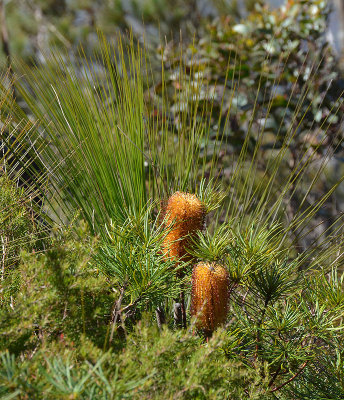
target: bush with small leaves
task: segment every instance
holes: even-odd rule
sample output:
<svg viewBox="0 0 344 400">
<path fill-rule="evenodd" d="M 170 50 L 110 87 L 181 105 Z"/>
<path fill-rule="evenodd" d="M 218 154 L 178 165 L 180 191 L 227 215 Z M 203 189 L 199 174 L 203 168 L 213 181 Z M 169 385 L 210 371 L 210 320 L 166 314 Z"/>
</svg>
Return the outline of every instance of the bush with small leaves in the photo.
<svg viewBox="0 0 344 400">
<path fill-rule="evenodd" d="M 29 358 L 23 361 L 7 352 L 0 354 L 0 395 L 4 398 L 14 396 L 18 399 L 23 400 L 29 396 L 38 400 L 47 400 L 61 398 L 91 398 L 95 400 L 118 399 L 126 398 L 136 400 L 153 399 L 220 400 L 225 398 L 242 399 L 249 393 L 251 399 L 264 399 L 256 385 L 261 379 L 255 371 L 248 371 L 243 364 L 227 360 L 220 348 L 225 339 L 223 332 L 217 334 L 205 345 L 198 336 L 192 336 L 190 331 L 172 331 L 164 328 L 161 332 L 142 320 L 126 338 L 126 348 L 117 352 L 113 351 L 104 352 L 96 349 L 86 340 L 77 348 L 69 342 L 58 342 L 53 345 L 44 346 Z"/>
<path fill-rule="evenodd" d="M 0 293 L 0 302 L 1 306 L 5 306 L 11 303 L 11 299 L 17 288 L 17 279 L 16 268 L 20 259 L 20 255 L 23 250 L 29 251 L 35 248 L 39 250 L 42 243 L 38 241 L 39 235 L 39 230 L 34 216 L 30 210 L 30 199 L 25 192 L 23 188 L 18 188 L 15 183 L 4 174 L 0 167 L 0 278 L 2 289 Z"/>
</svg>

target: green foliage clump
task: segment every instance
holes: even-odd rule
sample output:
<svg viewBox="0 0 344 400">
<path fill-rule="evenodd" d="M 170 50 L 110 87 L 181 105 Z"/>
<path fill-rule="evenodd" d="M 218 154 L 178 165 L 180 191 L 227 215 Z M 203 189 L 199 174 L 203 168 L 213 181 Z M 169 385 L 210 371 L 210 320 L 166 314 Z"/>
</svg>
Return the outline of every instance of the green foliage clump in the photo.
<svg viewBox="0 0 344 400">
<path fill-rule="evenodd" d="M 78 348 L 68 343 L 57 342 L 52 345 L 44 346 L 30 357 L 21 361 L 6 351 L 0 355 L 0 393 L 4 398 L 12 396 L 19 399 L 25 399 L 27 395 L 37 399 L 76 398 L 89 399 L 121 399 L 125 398 L 136 399 L 221 399 L 225 398 L 242 399 L 249 393 L 251 399 L 263 399 L 254 385 L 261 380 L 256 373 L 249 371 L 241 364 L 227 360 L 220 348 L 224 340 L 224 333 L 215 335 L 207 344 L 202 343 L 199 337 L 191 335 L 189 331 L 185 332 L 179 331 L 175 332 L 165 329 L 159 333 L 157 329 L 141 322 L 127 338 L 125 350 L 118 352 L 110 351 L 102 352 L 85 339 Z"/>
<path fill-rule="evenodd" d="M 204 344 L 202 339 L 190 331 L 172 331 L 166 326 L 159 332 L 150 313 L 143 314 L 143 319 L 128 334 L 125 330 L 116 334 L 116 340 L 108 350 L 108 335 L 112 323 L 111 312 L 120 295 L 112 286 L 114 282 L 109 281 L 94 268 L 92 258 L 98 248 L 97 239 L 90 240 L 86 228 L 82 225 L 76 230 L 80 239 L 75 239 L 70 231 L 55 238 L 52 248 L 43 254 L 26 254 L 18 267 L 20 286 L 14 297 L 12 306 L 0 309 L 0 347 L 2 351 L 0 366 L 0 393 L 2 397 L 25 399 L 27 395 L 37 399 L 74 398 L 114 399 L 127 398 L 139 399 L 150 398 L 220 399 L 228 395 L 240 399 L 249 384 L 253 387 L 249 390 L 255 393 L 254 383 L 260 379 L 255 372 L 247 371 L 241 363 L 229 361 L 221 349 L 226 339 L 226 333 L 219 331 L 208 344 Z M 154 292 L 147 294 L 154 304 Z"/>
<path fill-rule="evenodd" d="M 92 338 L 94 342 L 102 346 L 107 327 L 106 322 L 110 317 L 111 310 L 114 300 L 111 288 L 97 271 L 87 266 L 96 244 L 95 240 L 89 241 L 85 232 L 80 227 L 79 234 L 85 238 L 78 241 L 69 236 L 69 239 L 56 238 L 51 248 L 43 254 L 26 254 L 17 269 L 17 287 L 13 297 L 11 306 L 3 307 L 0 313 L 1 326 L 0 333 L 0 345 L 2 349 L 8 348 L 11 353 L 18 354 L 23 351 L 29 351 L 43 343 L 62 339 L 66 336 L 72 341 L 79 342 L 82 334 Z"/>
<path fill-rule="evenodd" d="M 18 188 L 5 174 L 0 177 L 0 219 L 1 255 L 1 259 L 6 265 L 5 269 L 9 268 L 14 264 L 19 253 L 20 248 L 30 243 L 30 238 L 34 230 L 34 225 L 32 220 L 32 216 L 29 212 L 29 199 L 26 198 L 24 189 Z"/>
<path fill-rule="evenodd" d="M 326 387 L 320 380 L 313 380 L 312 375 L 328 371 L 327 382 L 342 372 L 341 356 L 342 352 L 344 303 L 343 292 L 343 272 L 338 272 L 337 267 L 323 264 L 323 268 L 312 268 L 303 264 L 306 254 L 291 257 L 290 249 L 282 245 L 283 230 L 278 226 L 256 228 L 252 227 L 244 232 L 237 232 L 232 221 L 231 225 L 215 232 L 214 240 L 208 240 L 209 234 L 205 234 L 204 240 L 200 240 L 194 251 L 194 255 L 212 260 L 214 255 L 227 266 L 231 282 L 229 320 L 226 327 L 228 339 L 223 348 L 229 360 L 243 363 L 250 370 L 255 371 L 260 370 L 259 375 L 267 379 L 266 387 L 261 381 L 259 385 L 261 393 L 268 395 L 274 393 L 283 398 L 293 398 L 293 393 L 319 393 L 319 397 L 340 391 L 340 385 Z M 227 238 L 227 247 L 215 237 L 220 233 Z M 314 392 L 308 388 L 314 387 Z"/>
<path fill-rule="evenodd" d="M 33 215 L 29 212 L 29 200 L 26 195 L 24 189 L 17 187 L 14 182 L 9 179 L 4 173 L 0 177 L 0 276 L 2 287 L 1 302 L 5 299 L 10 298 L 13 290 L 12 284 L 15 284 L 15 279 L 14 272 L 17 265 L 21 251 L 33 249 L 38 243 L 37 230 Z"/>
<path fill-rule="evenodd" d="M 220 17 L 210 24 L 207 33 L 190 45 L 185 53 L 183 67 L 175 66 L 176 55 L 175 49 L 167 47 L 163 50 L 163 61 L 172 68 L 169 77 L 169 86 L 173 95 L 172 101 L 182 96 L 191 112 L 193 102 L 198 101 L 195 91 L 201 92 L 203 101 L 212 104 L 213 121 L 210 127 L 215 131 L 220 123 L 228 142 L 235 151 L 240 151 L 248 132 L 251 136 L 251 151 L 256 141 L 262 140 L 265 148 L 280 148 L 286 139 L 292 152 L 296 152 L 303 146 L 312 148 L 321 142 L 320 150 L 332 143 L 324 132 L 329 131 L 335 137 L 343 134 L 340 125 L 341 116 L 336 114 L 341 103 L 336 100 L 341 94 L 336 85 L 340 77 L 339 70 L 336 59 L 326 40 L 326 32 L 330 9 L 328 2 L 314 0 L 310 1 L 289 1 L 282 7 L 272 11 L 265 5 L 258 3 L 245 20 L 239 23 L 231 15 Z M 190 76 L 181 81 L 180 73 L 182 68 L 190 71 Z M 178 118 L 180 110 L 173 104 L 170 111 Z M 229 120 L 226 112 L 231 107 Z M 190 90 L 189 82 L 194 87 Z M 334 147 L 339 141 L 334 140 Z"/>
<path fill-rule="evenodd" d="M 147 223 L 147 213 L 142 219 L 127 221 L 121 228 L 112 226 L 109 234 L 113 241 L 105 246 L 89 236 L 89 232 L 83 224 L 76 228 L 79 239 L 71 231 L 55 238 L 51 249 L 42 254 L 26 254 L 18 266 L 20 285 L 10 307 L 2 307 L 0 311 L 0 345 L 2 350 L 0 374 L 1 394 L 24 399 L 28 393 L 34 398 L 91 398 L 98 399 L 118 398 L 148 399 L 152 398 L 211 399 L 233 398 L 268 399 L 272 398 L 289 399 L 302 392 L 307 399 L 311 386 L 319 399 L 326 394 L 341 393 L 341 382 L 328 388 L 321 379 L 313 380 L 313 373 L 321 376 L 327 370 L 327 383 L 341 376 L 342 361 L 343 276 L 335 270 L 300 269 L 304 260 L 300 257 L 288 259 L 288 248 L 280 245 L 283 232 L 280 226 L 263 227 L 238 233 L 234 226 L 220 229 L 224 240 L 200 240 L 193 253 L 203 259 L 216 259 L 227 268 L 231 279 L 230 298 L 230 309 L 225 329 L 220 328 L 207 343 L 197 334 L 192 321 L 188 330 L 173 330 L 169 323 L 156 327 L 154 310 L 163 300 L 168 321 L 172 312 L 171 298 L 166 288 L 154 288 L 154 283 L 159 282 L 159 272 L 172 267 L 168 263 L 158 259 L 153 265 L 156 273 L 139 275 L 141 258 L 138 247 L 154 250 L 162 237 Z M 96 269 L 101 245 L 102 259 L 106 258 L 107 278 Z M 144 278 L 153 285 L 139 294 L 136 289 L 145 288 Z M 120 290 L 121 278 L 127 281 L 126 294 Z M 136 260 L 126 258 L 130 255 Z"/>
<path fill-rule="evenodd" d="M 126 350 L 121 357 L 126 368 L 133 369 L 138 365 L 142 366 L 145 373 L 152 372 L 152 377 L 143 386 L 141 391 L 143 398 L 151 398 L 164 399 L 168 398 L 193 399 L 221 399 L 229 397 L 235 399 L 244 398 L 245 394 L 251 391 L 252 399 L 256 398 L 258 391 L 253 387 L 260 379 L 256 372 L 248 371 L 242 363 L 227 360 L 221 348 L 225 342 L 226 336 L 220 330 L 206 345 L 197 335 L 193 336 L 190 330 L 173 332 L 164 329 L 158 337 L 154 329 L 145 327 L 141 322 L 136 328 L 133 334 L 128 338 Z"/>
<path fill-rule="evenodd" d="M 112 354 L 105 354 L 96 362 L 90 361 L 90 357 L 78 360 L 74 350 L 66 349 L 64 344 L 55 346 L 55 354 L 50 348 L 48 353 L 45 348 L 38 352 L 29 360 L 21 361 L 17 360 L 7 352 L 1 354 L 0 381 L 0 394 L 4 400 L 14 398 L 22 400 L 29 398 L 42 399 L 97 399 L 101 400 L 131 398 L 133 391 L 145 380 L 136 380 L 127 374 L 119 375 L 118 364 L 111 358 Z M 85 344 L 84 352 L 89 351 L 89 345 Z"/>
<path fill-rule="evenodd" d="M 107 229 L 108 238 L 101 243 L 97 252 L 94 257 L 94 264 L 107 276 L 114 287 L 122 294 L 119 307 L 125 308 L 127 315 L 136 310 L 152 310 L 164 303 L 178 297 L 183 283 L 182 279 L 177 277 L 178 269 L 173 261 L 167 259 L 162 252 L 162 242 L 167 233 L 163 223 L 159 224 L 152 216 L 152 207 L 148 207 L 139 216 L 128 218 L 123 225 L 118 225 L 113 222 Z"/>
</svg>

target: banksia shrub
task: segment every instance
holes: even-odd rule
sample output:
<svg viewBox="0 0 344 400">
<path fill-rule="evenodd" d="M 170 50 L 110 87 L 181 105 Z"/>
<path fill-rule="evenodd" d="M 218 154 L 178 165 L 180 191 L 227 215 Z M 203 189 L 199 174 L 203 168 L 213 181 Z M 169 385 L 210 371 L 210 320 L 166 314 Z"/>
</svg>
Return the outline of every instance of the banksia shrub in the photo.
<svg viewBox="0 0 344 400">
<path fill-rule="evenodd" d="M 192 278 L 192 287 L 191 310 L 191 315 L 196 317 L 196 325 L 198 329 L 203 330 L 206 334 L 210 334 L 221 324 L 225 322 L 228 310 L 229 290 L 229 275 L 225 268 L 215 263 L 200 263 L 194 267 Z"/>
<path fill-rule="evenodd" d="M 166 226 L 171 228 L 171 231 L 168 233 L 163 242 L 163 250 L 164 254 L 171 258 L 181 259 L 184 261 L 189 261 L 192 257 L 188 253 L 186 249 L 189 244 L 189 236 L 202 228 L 204 223 L 205 213 L 205 207 L 196 195 L 182 192 L 175 192 L 169 199 L 165 208 L 166 222 Z"/>
</svg>

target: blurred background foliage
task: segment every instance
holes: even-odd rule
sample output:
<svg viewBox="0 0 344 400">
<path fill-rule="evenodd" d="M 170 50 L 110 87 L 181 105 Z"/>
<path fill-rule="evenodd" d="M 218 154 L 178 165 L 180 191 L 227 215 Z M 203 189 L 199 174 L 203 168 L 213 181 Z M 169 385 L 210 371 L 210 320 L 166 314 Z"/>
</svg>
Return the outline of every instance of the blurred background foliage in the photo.
<svg viewBox="0 0 344 400">
<path fill-rule="evenodd" d="M 321 143 L 320 152 L 330 144 L 338 153 L 342 148 L 336 146 L 342 133 L 340 104 L 338 100 L 344 87 L 337 60 L 327 41 L 326 35 L 332 2 L 318 0 L 304 1 L 287 0 L 280 8 L 273 10 L 263 1 L 213 0 L 209 2 L 201 0 L 179 0 L 172 2 L 165 0 L 100 0 L 96 1 L 58 0 L 3 0 L 11 58 L 21 57 L 30 62 L 44 63 L 45 57 L 59 48 L 69 49 L 71 58 L 77 54 L 77 47 L 81 45 L 87 56 L 93 58 L 100 50 L 96 31 L 101 30 L 110 40 L 118 29 L 125 32 L 131 30 L 154 56 L 150 58 L 155 72 L 159 73 L 160 56 L 170 72 L 169 77 L 172 96 L 186 99 L 186 108 L 192 101 L 192 92 L 185 95 L 182 90 L 188 90 L 188 82 L 179 82 L 178 68 L 189 69 L 192 63 L 194 76 L 189 78 L 196 88 L 200 78 L 204 101 L 212 102 L 214 133 L 219 122 L 222 126 L 232 150 L 237 151 L 242 146 L 246 133 L 252 134 L 252 141 L 263 140 L 266 153 L 270 155 L 269 149 L 276 147 L 274 134 L 281 144 L 288 131 L 295 131 L 291 151 L 291 158 L 297 158 L 297 150 L 305 146 L 311 147 Z M 176 43 L 183 44 L 185 66 L 175 65 L 181 51 Z M 178 109 L 172 105 L 171 112 L 172 123 L 178 124 Z M 229 124 L 223 120 L 231 103 L 231 113 Z M 0 61 L 5 62 L 6 55 L 3 51 L 0 55 Z M 254 112 L 255 125 L 250 127 Z"/>
<path fill-rule="evenodd" d="M 180 35 L 185 43 L 191 42 L 194 35 L 201 37 L 207 24 L 216 18 L 229 15 L 232 21 L 239 22 L 247 18 L 248 14 L 265 4 L 263 0 L 256 1 L 248 0 L 241 1 L 233 0 L 177 0 L 173 2 L 166 0 L 97 0 L 93 1 L 67 0 L 1 0 L 6 14 L 6 23 L 10 39 L 11 51 L 14 56 L 19 56 L 29 59 L 38 57 L 41 51 L 48 52 L 52 45 L 74 48 L 82 43 L 86 51 L 91 52 L 97 44 L 95 37 L 96 29 L 100 29 L 105 33 L 111 35 L 118 28 L 122 30 L 132 29 L 135 35 L 141 36 L 145 33 L 148 43 L 155 45 L 160 44 L 160 40 L 179 40 Z M 273 0 L 269 2 L 276 6 L 286 2 Z M 302 3 L 320 4 L 328 2 L 312 1 Z M 321 25 L 323 21 L 319 18 L 317 23 Z M 2 60 L 5 55 L 1 54 Z"/>
<path fill-rule="evenodd" d="M 341 104 L 339 99 L 343 85 L 335 57 L 325 38 L 328 17 L 330 10 L 329 3 L 320 1 L 297 2 L 289 1 L 286 6 L 270 13 L 268 7 L 256 3 L 254 11 L 249 14 L 247 18 L 239 23 L 231 15 L 218 18 L 207 26 L 204 35 L 188 46 L 185 56 L 185 68 L 190 68 L 191 63 L 197 64 L 196 77 L 190 77 L 195 87 L 200 74 L 202 78 L 203 95 L 207 93 L 211 102 L 215 99 L 215 106 L 219 112 L 224 91 L 225 103 L 222 107 L 222 118 L 231 104 L 230 123 L 225 126 L 224 117 L 219 122 L 229 131 L 224 134 L 230 138 L 228 142 L 234 149 L 241 148 L 246 133 L 252 133 L 252 140 L 263 140 L 263 149 L 279 148 L 283 142 L 288 131 L 294 131 L 292 153 L 302 146 L 313 146 L 321 142 L 325 146 L 332 142 L 333 136 L 339 133 L 341 115 L 336 115 Z M 163 53 L 163 60 L 171 65 L 178 54 L 173 54 L 174 48 L 166 47 Z M 172 70 L 171 85 L 177 85 L 178 70 Z M 257 125 L 249 128 L 250 122 L 257 118 Z M 329 123 L 330 127 L 325 138 L 325 128 Z M 274 144 L 276 138 L 270 135 L 277 135 L 277 144 Z M 183 85 L 177 89 L 183 91 Z M 259 137 L 264 131 L 264 138 Z M 232 95 L 235 86 L 235 93 L 232 99 Z M 336 139 L 332 145 L 337 145 Z"/>
<path fill-rule="evenodd" d="M 280 149 L 287 144 L 284 160 L 284 168 L 280 172 L 280 182 L 284 182 L 290 174 L 296 174 L 295 186 L 300 179 L 304 182 L 290 198 L 290 220 L 306 192 L 306 182 L 313 180 L 315 175 L 310 171 L 298 177 L 298 172 L 305 163 L 304 154 L 317 153 L 312 160 L 314 165 L 321 165 L 328 156 L 335 155 L 324 169 L 322 179 L 317 180 L 316 197 L 325 192 L 329 182 L 343 174 L 343 113 L 342 94 L 344 87 L 343 76 L 336 56 L 327 40 L 327 32 L 332 3 L 324 1 L 289 1 L 273 11 L 263 2 L 248 2 L 245 8 L 245 19 L 240 19 L 240 2 L 221 2 L 223 13 L 207 24 L 183 50 L 183 66 L 179 65 L 181 50 L 170 42 L 160 48 L 162 61 L 169 72 L 167 88 L 163 88 L 170 96 L 171 107 L 169 119 L 176 127 L 180 126 L 180 116 L 187 108 L 192 119 L 193 104 L 201 99 L 211 113 L 209 128 L 214 145 L 205 148 L 210 161 L 217 141 L 222 137 L 220 162 L 223 167 L 220 177 L 229 179 L 232 173 L 231 162 L 241 150 L 249 135 L 248 152 L 258 154 L 259 164 L 257 168 L 259 179 L 266 178 Z M 321 217 L 326 216 L 331 224 L 335 215 L 343 210 L 343 199 L 340 187 L 333 199 L 320 210 Z M 300 248 L 304 248 L 309 238 L 299 244 Z M 304 207 L 309 206 L 315 199 L 305 202 Z M 318 227 L 319 219 L 315 218 L 313 222 Z"/>
</svg>

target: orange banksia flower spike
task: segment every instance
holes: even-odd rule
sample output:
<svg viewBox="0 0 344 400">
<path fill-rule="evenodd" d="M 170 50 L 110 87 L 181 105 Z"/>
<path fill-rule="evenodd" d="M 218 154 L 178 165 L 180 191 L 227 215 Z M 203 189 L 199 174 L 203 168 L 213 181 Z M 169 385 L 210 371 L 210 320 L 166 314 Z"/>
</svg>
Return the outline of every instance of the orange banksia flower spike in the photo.
<svg viewBox="0 0 344 400">
<path fill-rule="evenodd" d="M 176 192 L 169 198 L 164 211 L 165 217 L 165 222 L 167 227 L 171 227 L 171 231 L 166 236 L 163 242 L 163 253 L 171 258 L 181 259 L 185 261 L 191 260 L 192 258 L 187 252 L 186 248 L 188 247 L 190 241 L 188 236 L 203 228 L 205 216 L 205 207 L 196 195 L 182 192 Z"/>
<path fill-rule="evenodd" d="M 194 268 L 192 278 L 191 315 L 196 317 L 196 327 L 208 336 L 221 324 L 225 322 L 228 312 L 229 290 L 230 283 L 228 273 L 224 267 L 214 263 L 199 263 Z"/>
</svg>

